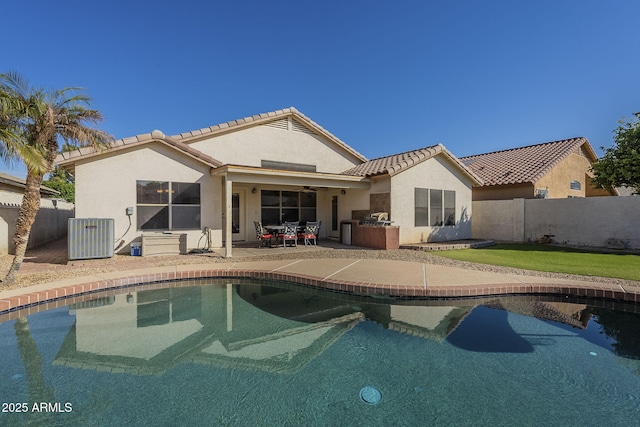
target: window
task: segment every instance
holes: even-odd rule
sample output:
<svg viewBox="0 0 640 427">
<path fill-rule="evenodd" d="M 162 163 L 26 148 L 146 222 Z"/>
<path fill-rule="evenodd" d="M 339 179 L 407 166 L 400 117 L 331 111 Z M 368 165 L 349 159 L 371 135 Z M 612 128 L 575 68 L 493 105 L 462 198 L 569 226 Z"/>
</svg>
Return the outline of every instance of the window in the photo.
<svg viewBox="0 0 640 427">
<path fill-rule="evenodd" d="M 423 226 L 455 226 L 455 191 L 434 189 L 414 188 L 414 222 L 416 227 Z"/>
<path fill-rule="evenodd" d="M 196 229 L 200 228 L 201 209 L 200 204 L 200 184 L 191 183 L 148 181 L 136 181 L 137 201 L 137 230 L 173 230 Z"/>
<path fill-rule="evenodd" d="M 316 221 L 316 192 L 300 192 L 300 221 L 303 222 L 312 221 Z"/>
<path fill-rule="evenodd" d="M 444 226 L 455 226 L 455 191 L 444 190 Z"/>
<path fill-rule="evenodd" d="M 297 221 L 301 222 L 312 221 L 316 221 L 316 192 L 310 192 L 284 191 L 272 190 L 261 190 L 261 220 L 264 225 L 274 225 L 289 221 Z"/>
<path fill-rule="evenodd" d="M 430 195 L 429 200 L 429 226 L 443 226 L 443 208 L 442 191 L 430 189 L 429 192 Z"/>
<path fill-rule="evenodd" d="M 581 190 L 581 184 L 579 181 L 575 181 L 575 180 L 570 182 L 570 189 L 573 190 Z"/>
<path fill-rule="evenodd" d="M 168 324 L 175 322 L 191 320 L 200 318 L 202 314 L 201 305 L 201 289 L 196 287 L 188 288 L 164 289 L 137 292 L 136 314 L 137 327 L 142 328 L 152 326 Z"/>
<path fill-rule="evenodd" d="M 429 226 L 428 214 L 429 202 L 428 195 L 429 189 L 415 188 L 415 226 Z"/>
</svg>

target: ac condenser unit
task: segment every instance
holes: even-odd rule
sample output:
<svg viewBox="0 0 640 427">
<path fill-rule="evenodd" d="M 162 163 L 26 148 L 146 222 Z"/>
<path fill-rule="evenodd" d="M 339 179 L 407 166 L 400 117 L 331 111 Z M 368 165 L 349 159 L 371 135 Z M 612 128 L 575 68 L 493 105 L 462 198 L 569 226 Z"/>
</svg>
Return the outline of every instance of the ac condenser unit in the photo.
<svg viewBox="0 0 640 427">
<path fill-rule="evenodd" d="M 70 218 L 68 221 L 68 260 L 86 259 L 107 258 L 113 257 L 114 253 L 114 219 L 92 218 Z"/>
</svg>

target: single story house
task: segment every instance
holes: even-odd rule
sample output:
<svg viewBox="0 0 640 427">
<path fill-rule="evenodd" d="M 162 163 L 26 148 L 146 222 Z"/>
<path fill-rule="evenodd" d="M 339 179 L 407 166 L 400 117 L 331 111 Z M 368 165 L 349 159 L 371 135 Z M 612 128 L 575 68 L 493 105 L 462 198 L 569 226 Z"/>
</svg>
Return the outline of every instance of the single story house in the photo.
<svg viewBox="0 0 640 427">
<path fill-rule="evenodd" d="M 0 204 L 7 205 L 17 203 L 21 203 L 25 187 L 26 189 L 26 180 L 7 174 L 0 172 Z M 40 193 L 41 197 L 54 198 L 61 196 L 58 191 L 42 185 L 40 188 Z"/>
<path fill-rule="evenodd" d="M 483 181 L 482 185 L 473 188 L 473 200 L 508 200 L 516 198 L 554 198 L 608 196 L 619 195 L 615 189 L 605 190 L 596 188 L 592 183 L 591 165 L 598 159 L 587 138 L 579 137 L 464 157 L 459 158 L 469 169 Z"/>
<path fill-rule="evenodd" d="M 143 234 L 170 232 L 185 234 L 188 248 L 199 247 L 205 229 L 213 247 L 224 247 L 228 257 L 232 256 L 232 241 L 251 241 L 255 239 L 254 221 L 262 221 L 265 225 L 291 221 L 323 221 L 320 231 L 320 238 L 339 238 L 341 221 L 350 220 L 365 212 L 386 211 L 394 226 L 399 227 L 400 243 L 469 238 L 471 234 L 471 188 L 483 182 L 441 145 L 370 160 L 294 108 L 287 108 L 168 137 L 159 131 L 114 141 L 109 148 L 101 151 L 85 148 L 59 154 L 56 163 L 76 176 L 76 218 L 114 218 L 115 234 L 124 249 Z"/>
</svg>

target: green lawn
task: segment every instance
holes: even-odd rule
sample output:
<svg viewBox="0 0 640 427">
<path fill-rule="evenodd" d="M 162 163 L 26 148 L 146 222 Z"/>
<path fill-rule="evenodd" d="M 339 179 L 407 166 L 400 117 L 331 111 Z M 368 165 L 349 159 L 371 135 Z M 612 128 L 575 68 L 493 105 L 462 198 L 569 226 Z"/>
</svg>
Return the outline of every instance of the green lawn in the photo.
<svg viewBox="0 0 640 427">
<path fill-rule="evenodd" d="M 534 244 L 499 244 L 484 248 L 431 252 L 437 255 L 449 258 L 465 261 L 533 270 L 626 279 L 640 281 L 640 255 L 632 254 L 600 253 L 560 247 Z"/>
</svg>

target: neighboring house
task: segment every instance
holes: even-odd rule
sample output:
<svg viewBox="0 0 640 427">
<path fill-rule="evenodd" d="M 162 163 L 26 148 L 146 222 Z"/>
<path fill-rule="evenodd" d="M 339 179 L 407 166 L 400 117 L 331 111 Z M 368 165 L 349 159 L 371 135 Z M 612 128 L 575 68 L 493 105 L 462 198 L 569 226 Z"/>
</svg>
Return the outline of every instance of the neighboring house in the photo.
<svg viewBox="0 0 640 427">
<path fill-rule="evenodd" d="M 188 248 L 197 247 L 206 227 L 213 247 L 225 247 L 227 256 L 231 256 L 232 241 L 254 241 L 255 235 L 254 220 L 268 225 L 288 221 L 323 221 L 320 238 L 339 238 L 339 223 L 363 212 L 388 211 L 393 225 L 400 227 L 400 243 L 434 240 L 470 238 L 471 187 L 482 182 L 441 145 L 369 161 L 362 155 L 295 109 L 288 108 L 169 137 L 158 131 L 116 141 L 106 150 L 101 151 L 85 148 L 59 155 L 56 163 L 75 175 L 76 191 L 76 217 L 115 218 L 115 234 L 127 244 L 138 239 L 142 233 L 173 231 L 186 234 Z"/>
<path fill-rule="evenodd" d="M 26 181 L 17 177 L 0 172 L 0 204 L 8 204 L 21 203 L 23 194 L 26 187 Z M 49 188 L 45 186 L 41 186 L 40 191 L 41 197 L 59 197 L 60 193 L 56 190 Z"/>
<path fill-rule="evenodd" d="M 619 195 L 615 189 L 607 190 L 597 189 L 592 183 L 591 165 L 598 159 L 587 138 L 579 137 L 523 147 L 459 158 L 463 163 L 483 181 L 483 185 L 473 188 L 473 200 L 505 200 L 517 198 L 554 198 L 608 196 Z"/>
<path fill-rule="evenodd" d="M 67 235 L 67 220 L 74 215 L 74 205 L 58 199 L 60 192 L 42 185 L 40 190 L 41 198 L 40 209 L 37 215 L 29 236 L 28 248 L 36 247 L 45 243 L 59 239 Z M 0 172 L 0 255 L 11 254 L 15 253 L 15 244 L 13 240 L 20 208 L 26 184 L 25 180 Z"/>
</svg>

